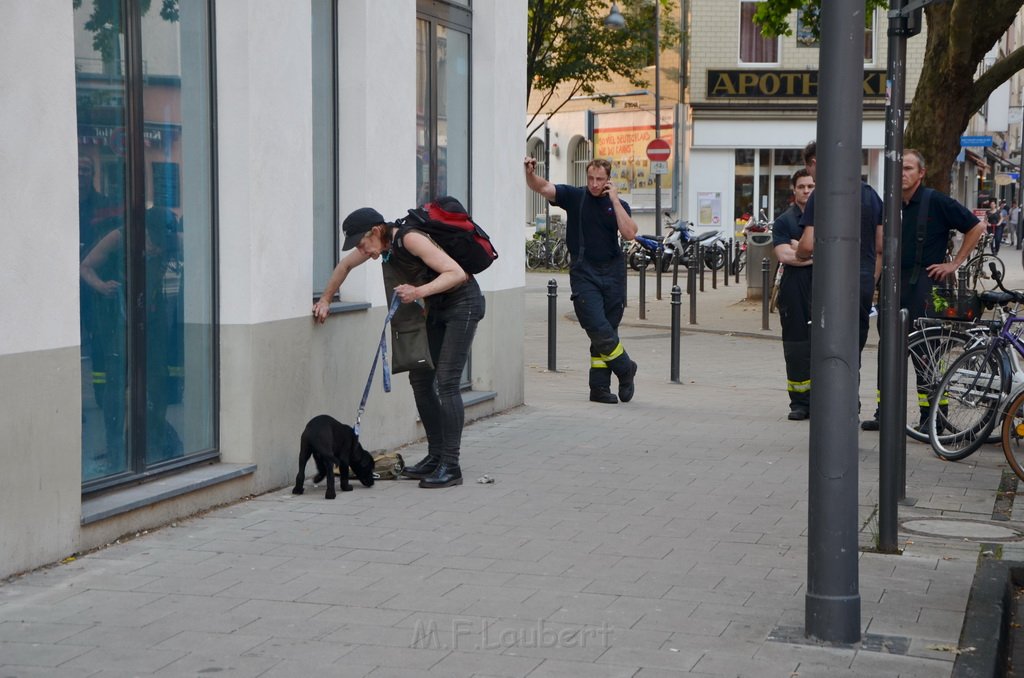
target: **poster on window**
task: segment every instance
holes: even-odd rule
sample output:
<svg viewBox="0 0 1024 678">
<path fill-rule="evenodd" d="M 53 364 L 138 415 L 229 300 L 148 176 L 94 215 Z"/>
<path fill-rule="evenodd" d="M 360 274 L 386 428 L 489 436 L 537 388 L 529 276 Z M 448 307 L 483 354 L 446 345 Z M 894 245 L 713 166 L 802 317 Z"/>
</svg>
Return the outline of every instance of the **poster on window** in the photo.
<svg viewBox="0 0 1024 678">
<path fill-rule="evenodd" d="M 596 116 L 594 132 L 594 157 L 608 159 L 612 166 L 611 177 L 622 199 L 629 203 L 632 210 L 655 209 L 655 175 L 651 170 L 651 163 L 646 154 L 647 145 L 655 138 L 654 111 L 633 111 L 620 113 L 601 113 Z M 662 211 L 674 211 L 673 198 L 674 172 L 674 150 L 668 161 L 668 171 L 660 176 Z M 661 111 L 660 137 L 675 149 L 674 111 Z"/>
<path fill-rule="evenodd" d="M 703 227 L 709 226 L 717 228 L 721 227 L 722 223 L 722 196 L 721 192 L 698 192 L 698 226 Z"/>
</svg>

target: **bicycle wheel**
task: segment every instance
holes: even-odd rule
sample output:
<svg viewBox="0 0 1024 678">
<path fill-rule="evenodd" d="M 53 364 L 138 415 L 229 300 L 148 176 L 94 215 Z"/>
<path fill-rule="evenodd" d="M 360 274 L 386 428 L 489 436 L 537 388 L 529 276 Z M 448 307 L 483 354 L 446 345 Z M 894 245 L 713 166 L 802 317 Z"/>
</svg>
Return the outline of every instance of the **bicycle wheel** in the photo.
<svg viewBox="0 0 1024 678">
<path fill-rule="evenodd" d="M 915 441 L 928 442 L 927 417 L 930 396 L 935 390 L 946 371 L 958 357 L 964 353 L 972 338 L 967 333 L 954 329 L 952 325 L 930 325 L 914 331 L 908 337 L 907 366 L 906 434 Z"/>
<path fill-rule="evenodd" d="M 1003 452 L 1008 463 L 1019 478 L 1024 479 L 1024 433 L 1024 391 L 1013 400 L 1007 410 L 1001 432 L 1001 439 Z"/>
<path fill-rule="evenodd" d="M 553 250 L 552 256 L 554 267 L 560 270 L 568 268 L 569 264 L 569 252 L 566 243 L 563 241 L 557 241 Z"/>
<path fill-rule="evenodd" d="M 967 262 L 966 267 L 969 272 L 968 285 L 975 290 L 989 290 L 997 288 L 996 278 L 992 272 L 992 266 L 995 266 L 1000 281 L 1005 277 L 1005 264 L 999 257 L 993 254 L 987 254 L 976 255 Z"/>
<path fill-rule="evenodd" d="M 529 270 L 535 270 L 541 267 L 545 263 L 547 255 L 543 243 L 537 240 L 531 240 L 526 242 L 526 268 Z"/>
<path fill-rule="evenodd" d="M 937 402 L 938 407 L 932 407 L 928 421 L 929 440 L 933 449 L 938 456 L 949 461 L 961 460 L 976 451 L 986 440 L 996 424 L 1000 403 L 1005 393 L 1005 382 L 998 358 L 988 345 L 964 352 L 950 367 L 931 396 L 931 402 Z"/>
<path fill-rule="evenodd" d="M 735 276 L 742 272 L 744 268 L 745 264 L 745 251 L 740 250 L 732 264 L 732 269 L 731 274 Z"/>
</svg>

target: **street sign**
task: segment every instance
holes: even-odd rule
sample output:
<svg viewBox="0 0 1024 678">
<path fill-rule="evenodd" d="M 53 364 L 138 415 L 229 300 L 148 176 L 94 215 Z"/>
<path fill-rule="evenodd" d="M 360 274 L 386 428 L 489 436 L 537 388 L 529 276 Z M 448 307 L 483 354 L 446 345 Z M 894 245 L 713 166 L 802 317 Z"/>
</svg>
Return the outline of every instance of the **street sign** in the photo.
<svg viewBox="0 0 1024 678">
<path fill-rule="evenodd" d="M 647 157 L 653 162 L 664 162 L 668 160 L 671 151 L 668 143 L 664 139 L 657 138 L 650 141 L 646 148 Z"/>
<path fill-rule="evenodd" d="M 655 175 L 660 175 L 668 173 L 668 163 L 665 161 L 651 161 L 650 166 L 651 173 Z"/>
<path fill-rule="evenodd" d="M 987 147 L 991 146 L 993 140 L 992 136 L 960 136 L 960 147 Z"/>
</svg>

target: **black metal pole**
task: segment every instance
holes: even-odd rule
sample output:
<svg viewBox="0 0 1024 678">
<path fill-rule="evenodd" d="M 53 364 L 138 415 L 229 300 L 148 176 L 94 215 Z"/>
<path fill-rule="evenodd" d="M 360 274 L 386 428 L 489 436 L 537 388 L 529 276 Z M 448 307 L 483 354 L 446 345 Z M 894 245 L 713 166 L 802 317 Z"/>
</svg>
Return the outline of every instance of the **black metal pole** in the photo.
<svg viewBox="0 0 1024 678">
<path fill-rule="evenodd" d="M 885 219 L 883 229 L 883 265 L 881 281 L 879 366 L 878 377 L 879 392 L 880 458 L 892 458 L 897 478 L 880 478 L 880 483 L 892 484 L 902 497 L 899 478 L 900 458 L 905 460 L 906 448 L 906 351 L 906 331 L 901 328 L 900 303 L 900 276 L 902 213 L 902 171 L 907 33 L 907 19 L 900 15 L 907 0 L 892 0 L 888 34 L 888 83 L 889 98 L 886 109 L 885 165 L 884 190 Z M 899 387 L 902 378 L 905 386 Z"/>
<path fill-rule="evenodd" d="M 699 288 L 701 292 L 705 292 L 705 277 L 704 254 L 704 246 L 699 243 L 695 249 L 696 260 L 695 265 L 698 266 L 699 274 Z"/>
<path fill-rule="evenodd" d="M 689 300 L 689 309 L 690 313 L 689 324 L 696 325 L 697 321 L 696 270 L 692 263 L 687 270 L 687 277 Z"/>
<path fill-rule="evenodd" d="M 771 329 L 769 321 L 770 311 L 769 305 L 770 301 L 770 261 L 768 257 L 763 257 L 761 265 L 762 295 L 762 330 L 766 331 Z"/>
<path fill-rule="evenodd" d="M 673 275 L 672 283 L 674 287 L 678 285 L 678 274 L 679 262 L 680 256 L 678 248 L 674 251 L 672 259 Z"/>
<path fill-rule="evenodd" d="M 625 268 L 624 283 L 624 287 L 623 306 L 624 308 L 628 307 L 628 283 L 630 266 L 629 265 L 629 257 L 624 255 L 623 258 L 623 264 Z"/>
<path fill-rule="evenodd" d="M 733 247 L 731 239 L 725 248 L 725 262 L 723 270 L 723 280 L 724 286 L 728 287 L 732 261 L 732 253 Z"/>
<path fill-rule="evenodd" d="M 548 372 L 557 372 L 556 359 L 556 336 L 557 314 L 557 283 L 555 279 L 551 279 L 547 285 L 548 295 Z"/>
<path fill-rule="evenodd" d="M 641 265 L 639 279 L 639 319 L 643 320 L 646 319 L 646 271 L 649 261 L 646 253 L 641 253 Z"/>
<path fill-rule="evenodd" d="M 740 250 L 741 245 L 737 240 L 735 243 L 735 250 L 733 258 L 735 263 L 734 266 L 734 272 L 735 278 L 734 282 L 738 285 L 740 282 L 740 273 L 738 263 L 741 255 Z"/>
<path fill-rule="evenodd" d="M 671 292 L 671 337 L 670 380 L 673 383 L 680 383 L 680 345 L 681 299 L 681 291 L 678 285 L 673 285 Z"/>
<path fill-rule="evenodd" d="M 718 267 L 711 267 L 712 283 L 712 289 L 717 289 L 717 275 Z"/>
<path fill-rule="evenodd" d="M 656 299 L 660 301 L 662 298 L 662 272 L 664 257 L 664 250 L 662 246 L 658 251 L 655 259 L 656 267 Z"/>
<path fill-rule="evenodd" d="M 861 606 L 858 577 L 858 321 L 856 313 L 836 313 L 836 309 L 858 308 L 860 227 L 860 183 L 862 136 L 864 15 L 864 0 L 833 0 L 822 5 L 817 133 L 818 160 L 816 201 L 815 266 L 812 293 L 811 375 L 815 416 L 810 419 L 807 583 L 805 599 L 805 633 L 824 642 L 853 643 L 861 639 Z"/>
<path fill-rule="evenodd" d="M 880 439 L 879 500 L 879 550 L 893 554 L 898 551 L 898 510 L 896 506 L 904 492 L 901 488 L 900 474 L 901 458 L 905 464 L 906 442 L 906 411 L 905 402 L 907 390 L 906 332 L 903 325 L 907 312 L 900 310 L 900 272 L 902 213 L 902 161 L 904 126 L 906 35 L 906 19 L 899 15 L 907 0 L 892 0 L 890 7 L 894 15 L 890 17 L 888 33 L 888 61 L 885 151 L 883 251 L 877 254 L 883 259 L 880 306 L 880 338 L 878 370 Z"/>
</svg>

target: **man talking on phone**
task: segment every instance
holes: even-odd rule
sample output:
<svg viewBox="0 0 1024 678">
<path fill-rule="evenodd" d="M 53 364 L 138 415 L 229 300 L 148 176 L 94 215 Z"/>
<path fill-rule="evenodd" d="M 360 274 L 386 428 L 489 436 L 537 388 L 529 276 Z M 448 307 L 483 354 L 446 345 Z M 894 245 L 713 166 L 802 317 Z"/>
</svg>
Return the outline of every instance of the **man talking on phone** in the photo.
<svg viewBox="0 0 1024 678">
<path fill-rule="evenodd" d="M 634 397 L 637 366 L 627 354 L 618 336 L 618 327 L 625 309 L 626 277 L 623 254 L 616 235 L 621 235 L 624 240 L 633 240 L 638 232 L 637 224 L 632 220 L 629 204 L 620 199 L 614 183 L 610 180 L 611 164 L 607 159 L 594 159 L 587 165 L 587 184 L 585 188 L 553 183 L 536 174 L 536 160 L 531 156 L 523 159 L 527 187 L 567 212 L 567 244 L 570 255 L 570 280 L 571 296 L 578 321 L 590 339 L 589 399 L 594 402 L 612 404 L 629 401 Z M 617 395 L 611 391 L 611 373 L 616 375 L 618 382 Z"/>
</svg>

